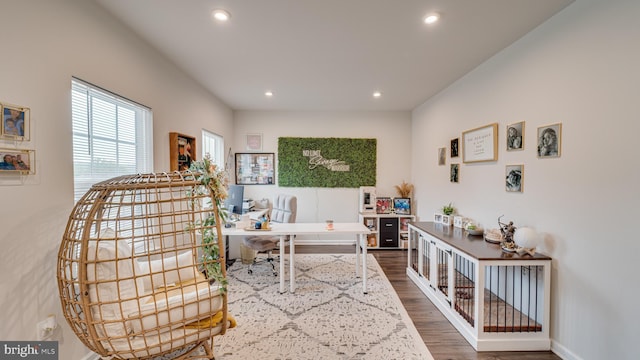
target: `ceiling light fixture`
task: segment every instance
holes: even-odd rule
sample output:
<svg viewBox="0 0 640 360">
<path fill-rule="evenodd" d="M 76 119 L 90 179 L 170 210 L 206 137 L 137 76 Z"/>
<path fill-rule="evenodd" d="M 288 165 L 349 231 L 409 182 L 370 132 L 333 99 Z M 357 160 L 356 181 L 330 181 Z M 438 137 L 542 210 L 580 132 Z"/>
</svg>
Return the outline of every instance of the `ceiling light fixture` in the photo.
<svg viewBox="0 0 640 360">
<path fill-rule="evenodd" d="M 217 9 L 212 12 L 212 16 L 217 20 L 223 22 L 225 22 L 231 17 L 230 13 L 225 10 L 219 9 Z"/>
<path fill-rule="evenodd" d="M 424 22 L 426 24 L 432 24 L 438 21 L 440 17 L 441 16 L 437 13 L 431 13 L 426 16 L 425 15 Z"/>
<path fill-rule="evenodd" d="M 272 97 L 273 96 L 273 92 L 271 91 L 266 91 L 265 94 L 265 96 L 270 97 Z"/>
<path fill-rule="evenodd" d="M 382 94 L 383 93 L 379 91 L 375 91 L 373 94 L 373 97 L 376 98 L 380 98 Z"/>
</svg>

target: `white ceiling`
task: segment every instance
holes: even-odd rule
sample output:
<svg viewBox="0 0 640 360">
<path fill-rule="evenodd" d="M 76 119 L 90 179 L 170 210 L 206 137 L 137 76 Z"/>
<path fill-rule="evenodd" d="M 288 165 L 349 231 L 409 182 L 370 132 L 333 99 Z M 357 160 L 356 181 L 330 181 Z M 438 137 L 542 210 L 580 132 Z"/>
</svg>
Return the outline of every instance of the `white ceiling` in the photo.
<svg viewBox="0 0 640 360">
<path fill-rule="evenodd" d="M 410 111 L 540 24 L 565 7 L 574 0 L 143 0 L 95 0 L 234 110 L 345 110 Z M 221 8 L 231 12 L 231 20 L 221 25 L 211 19 L 211 10 Z M 433 25 L 426 25 L 421 21 L 426 14 L 434 11 L 441 14 L 441 20 Z M 382 91 L 382 98 L 371 97 L 374 90 Z M 265 90 L 273 90 L 273 98 L 264 97 Z"/>
</svg>

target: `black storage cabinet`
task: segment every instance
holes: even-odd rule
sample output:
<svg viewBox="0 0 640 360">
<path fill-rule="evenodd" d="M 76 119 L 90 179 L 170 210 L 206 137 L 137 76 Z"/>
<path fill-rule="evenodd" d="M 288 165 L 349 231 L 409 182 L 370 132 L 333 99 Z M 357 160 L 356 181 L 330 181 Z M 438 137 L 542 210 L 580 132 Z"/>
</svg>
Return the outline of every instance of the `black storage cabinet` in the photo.
<svg viewBox="0 0 640 360">
<path fill-rule="evenodd" d="M 379 245 L 381 247 L 398 247 L 398 233 L 399 219 L 394 217 L 395 218 L 380 218 L 380 223 L 379 236 L 380 234 Z"/>
</svg>

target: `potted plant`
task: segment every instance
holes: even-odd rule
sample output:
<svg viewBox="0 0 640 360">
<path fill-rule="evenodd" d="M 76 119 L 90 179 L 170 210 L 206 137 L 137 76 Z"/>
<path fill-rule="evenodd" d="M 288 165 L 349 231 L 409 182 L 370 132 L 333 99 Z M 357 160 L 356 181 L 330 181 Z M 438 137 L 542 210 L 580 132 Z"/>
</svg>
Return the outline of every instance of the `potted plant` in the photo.
<svg viewBox="0 0 640 360">
<path fill-rule="evenodd" d="M 442 208 L 442 211 L 444 215 L 451 215 L 455 213 L 455 208 L 453 207 L 451 201 L 448 205 L 444 205 Z"/>
<path fill-rule="evenodd" d="M 453 207 L 451 201 L 448 205 L 444 205 L 442 208 L 442 214 L 443 212 L 442 219 L 442 224 L 449 226 L 453 226 L 453 216 L 455 212 L 455 208 Z"/>
</svg>

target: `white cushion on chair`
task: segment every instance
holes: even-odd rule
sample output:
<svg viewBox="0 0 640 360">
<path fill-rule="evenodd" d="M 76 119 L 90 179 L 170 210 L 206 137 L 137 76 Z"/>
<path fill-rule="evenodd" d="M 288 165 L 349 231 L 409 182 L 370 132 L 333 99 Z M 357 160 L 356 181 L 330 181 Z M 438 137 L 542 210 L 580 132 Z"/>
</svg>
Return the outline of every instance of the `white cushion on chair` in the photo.
<svg viewBox="0 0 640 360">
<path fill-rule="evenodd" d="M 100 336 L 116 337 L 125 336 L 130 332 L 130 324 L 125 321 L 129 313 L 138 310 L 140 302 L 146 302 L 149 298 L 142 279 L 135 277 L 135 273 L 141 273 L 136 260 L 132 256 L 130 247 L 126 242 L 121 240 L 116 243 L 115 239 L 98 239 L 97 246 L 93 245 L 89 246 L 87 257 L 88 262 L 87 269 L 87 278 L 89 282 L 89 297 L 92 304 L 91 308 L 92 316 L 98 323 L 106 322 L 95 327 Z"/>
<path fill-rule="evenodd" d="M 274 199 L 273 204 L 273 208 L 271 214 L 271 221 L 279 223 L 296 223 L 297 203 L 297 199 L 295 196 L 283 194 L 278 194 Z"/>
<path fill-rule="evenodd" d="M 141 272 L 137 275 L 151 275 L 142 277 L 146 289 L 150 290 L 152 289 L 190 280 L 196 277 L 197 268 L 194 265 L 194 257 L 192 251 L 187 251 L 175 256 L 170 256 L 155 260 L 138 262 Z"/>
</svg>

